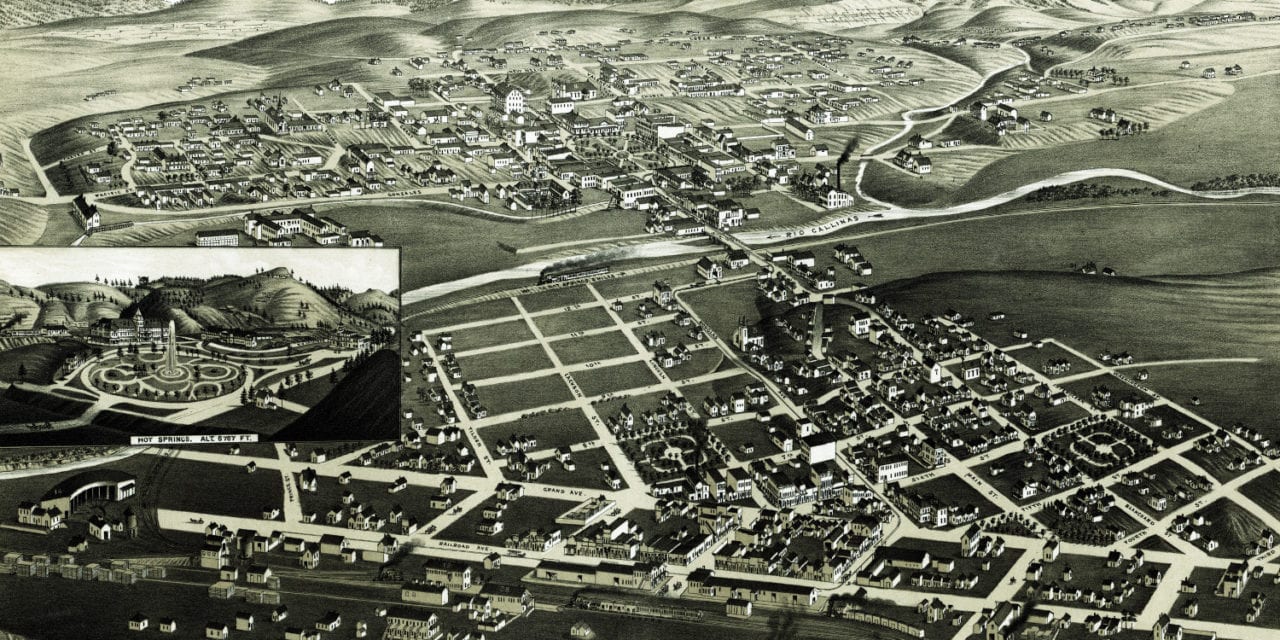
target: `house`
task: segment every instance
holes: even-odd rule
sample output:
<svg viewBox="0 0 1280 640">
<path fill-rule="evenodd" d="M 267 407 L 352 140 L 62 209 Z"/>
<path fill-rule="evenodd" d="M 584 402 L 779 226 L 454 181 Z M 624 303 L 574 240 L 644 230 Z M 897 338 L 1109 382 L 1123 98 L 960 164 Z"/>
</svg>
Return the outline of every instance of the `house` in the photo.
<svg viewBox="0 0 1280 640">
<path fill-rule="evenodd" d="M 456 590 L 468 590 L 472 584 L 472 573 L 470 564 L 447 559 L 430 557 L 423 564 L 424 578 L 426 582 L 446 585 Z"/>
<path fill-rule="evenodd" d="M 442 635 L 443 631 L 440 626 L 440 619 L 438 614 L 417 609 L 393 607 L 386 614 L 386 630 L 383 637 L 389 639 L 412 640 L 434 640 Z"/>
<path fill-rule="evenodd" d="M 1052 563 L 1058 558 L 1060 551 L 1061 544 L 1057 539 L 1053 539 L 1046 542 L 1043 547 L 1042 550 L 1041 558 L 1044 563 Z"/>
<path fill-rule="evenodd" d="M 1167 613 L 1161 614 L 1153 628 L 1152 636 L 1152 640 L 1182 640 L 1183 636 L 1183 629 L 1178 625 L 1172 624 L 1170 617 Z M 1189 615 L 1194 616 L 1194 608 Z"/>
<path fill-rule="evenodd" d="M 204 637 L 209 640 L 226 640 L 229 636 L 229 627 L 223 623 L 211 622 L 207 623 Z"/>
<path fill-rule="evenodd" d="M 995 610 L 983 610 L 982 622 L 985 640 L 1011 640 L 1015 637 L 1014 630 L 1022 615 L 1023 604 L 1014 602 L 1003 602 Z"/>
<path fill-rule="evenodd" d="M 148 628 L 149 624 L 149 618 L 142 613 L 138 613 L 129 619 L 128 624 L 128 629 L 132 631 L 142 631 Z"/>
<path fill-rule="evenodd" d="M 401 593 L 401 599 L 406 602 L 436 606 L 444 606 L 449 604 L 450 589 L 442 584 L 410 584 L 403 585 Z"/>
<path fill-rule="evenodd" d="M 1241 598 L 1248 582 L 1249 576 L 1247 564 L 1242 562 L 1231 562 L 1224 571 L 1215 589 L 1215 595 L 1226 598 Z"/>
<path fill-rule="evenodd" d="M 340 614 L 335 611 L 328 611 L 318 619 L 314 624 L 314 630 L 321 631 L 331 632 L 340 627 L 342 620 Z"/>
<path fill-rule="evenodd" d="M 340 555 L 344 551 L 349 548 L 349 543 L 344 536 L 333 534 L 325 534 L 321 536 L 319 546 L 320 552 L 327 555 Z"/>
<path fill-rule="evenodd" d="M 790 116 L 785 119 L 785 126 L 786 130 L 806 141 L 814 141 L 815 133 L 813 129 L 796 116 Z"/>
<path fill-rule="evenodd" d="M 697 272 L 700 277 L 707 281 L 718 280 L 723 277 L 723 264 L 719 261 L 703 256 L 698 262 L 696 266 Z"/>
<path fill-rule="evenodd" d="M 73 199 L 73 210 L 76 220 L 85 231 L 90 231 L 101 226 L 101 216 L 95 204 L 90 204 L 82 193 Z"/>
<path fill-rule="evenodd" d="M 89 518 L 88 525 L 88 529 L 90 536 L 100 541 L 110 541 L 112 536 L 113 525 L 101 517 L 96 515 Z"/>
<path fill-rule="evenodd" d="M 522 615 L 534 608 L 534 598 L 527 589 L 521 586 L 492 582 L 488 582 L 481 588 L 480 596 L 488 598 L 493 609 L 514 616 Z"/>
<path fill-rule="evenodd" d="M 304 542 L 300 548 L 299 563 L 301 567 L 308 569 L 315 569 L 319 564 L 321 557 L 321 548 L 319 544 L 308 542 Z"/>
</svg>

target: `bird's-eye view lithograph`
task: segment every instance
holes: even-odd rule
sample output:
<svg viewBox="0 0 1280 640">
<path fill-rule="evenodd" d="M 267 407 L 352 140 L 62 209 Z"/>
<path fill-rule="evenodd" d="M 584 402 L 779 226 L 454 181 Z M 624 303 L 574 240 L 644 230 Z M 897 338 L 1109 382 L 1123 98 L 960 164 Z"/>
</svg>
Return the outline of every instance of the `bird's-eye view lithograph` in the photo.
<svg viewBox="0 0 1280 640">
<path fill-rule="evenodd" d="M 0 7 L 0 357 L 0 639 L 413 640 L 1261 640 L 1280 637 L 1280 505 L 1280 0 L 7 0 Z"/>
</svg>

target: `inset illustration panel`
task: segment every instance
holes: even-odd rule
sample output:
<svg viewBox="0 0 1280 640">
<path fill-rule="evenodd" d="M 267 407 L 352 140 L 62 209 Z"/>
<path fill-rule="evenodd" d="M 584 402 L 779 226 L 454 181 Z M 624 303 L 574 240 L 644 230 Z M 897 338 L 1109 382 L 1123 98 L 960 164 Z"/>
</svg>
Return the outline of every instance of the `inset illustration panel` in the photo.
<svg viewBox="0 0 1280 640">
<path fill-rule="evenodd" d="M 267 441 L 386 440 L 398 435 L 399 379 L 396 331 L 399 323 L 399 253 L 398 249 L 112 248 L 0 248 L 0 445 L 153 444 Z"/>
</svg>

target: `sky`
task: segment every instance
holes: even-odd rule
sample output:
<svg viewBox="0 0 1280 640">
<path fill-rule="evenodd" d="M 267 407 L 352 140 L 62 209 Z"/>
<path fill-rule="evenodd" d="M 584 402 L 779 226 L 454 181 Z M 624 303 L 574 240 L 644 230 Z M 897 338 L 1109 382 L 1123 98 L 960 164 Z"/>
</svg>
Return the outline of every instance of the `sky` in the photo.
<svg viewBox="0 0 1280 640">
<path fill-rule="evenodd" d="M 275 248 L 159 248 L 0 247 L 0 280 L 26 287 L 69 282 L 93 282 L 95 278 L 136 280 L 140 276 L 172 276 L 205 277 L 221 275 L 251 275 L 259 268 L 269 269 L 284 267 L 292 269 L 296 277 L 320 287 L 336 285 L 358 292 L 373 288 L 389 293 L 399 288 L 399 249 L 351 248 L 287 249 Z"/>
</svg>

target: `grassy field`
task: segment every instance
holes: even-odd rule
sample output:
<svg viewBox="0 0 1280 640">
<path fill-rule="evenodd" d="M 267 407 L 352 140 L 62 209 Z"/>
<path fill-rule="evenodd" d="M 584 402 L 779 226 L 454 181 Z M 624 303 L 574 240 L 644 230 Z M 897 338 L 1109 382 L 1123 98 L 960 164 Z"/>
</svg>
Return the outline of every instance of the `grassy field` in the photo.
<svg viewBox="0 0 1280 640">
<path fill-rule="evenodd" d="M 551 337 L 581 331 L 606 327 L 613 325 L 613 320 L 609 314 L 604 308 L 596 306 L 589 308 L 534 317 L 533 322 L 544 336 Z"/>
<path fill-rule="evenodd" d="M 740 318 L 750 325 L 760 322 L 762 316 L 756 301 L 757 293 L 754 281 L 747 281 L 728 285 L 704 288 L 682 293 L 680 297 L 717 335 L 727 340 L 737 326 Z"/>
<path fill-rule="evenodd" d="M 1210 274 L 1239 272 L 1278 265 L 1277 257 L 1267 239 L 1280 234 L 1280 220 L 1270 214 L 1271 206 L 1225 203 L 1197 205 L 1148 203 L 1121 204 L 1121 200 L 1009 205 L 986 216 L 932 220 L 907 228 L 880 223 L 866 227 L 868 236 L 821 243 L 812 249 L 819 257 L 829 256 L 835 244 L 853 242 L 875 265 L 875 274 L 860 279 L 872 285 L 941 271 L 1066 270 L 1089 261 L 1115 269 L 1122 275 Z M 1019 213 L 1034 206 L 1033 213 Z"/>
<path fill-rule="evenodd" d="M 576 468 L 572 471 L 566 470 L 560 463 L 553 463 L 550 469 L 537 479 L 539 483 L 577 489 L 604 490 L 608 488 L 601 465 L 606 463 L 612 467 L 616 464 L 603 446 L 572 452 L 572 458 Z M 521 482 L 523 478 L 512 472 L 510 468 L 504 467 L 503 473 L 507 480 Z M 622 484 L 623 489 L 628 488 L 625 479 Z"/>
<path fill-rule="evenodd" d="M 148 615 L 154 627 L 161 618 L 172 618 L 177 622 L 178 632 L 186 637 L 202 637 L 206 623 L 221 622 L 234 630 L 236 613 L 243 611 L 253 613 L 258 623 L 254 631 L 232 631 L 235 638 L 261 639 L 282 637 L 284 626 L 310 625 L 328 611 L 338 611 L 344 617 L 344 627 L 351 620 L 364 620 L 369 623 L 369 631 L 380 635 L 385 625 L 383 618 L 372 615 L 376 600 L 368 596 L 326 596 L 304 592 L 285 599 L 290 612 L 287 622 L 272 625 L 270 614 L 275 605 L 247 604 L 242 600 L 212 600 L 207 595 L 208 586 L 216 577 L 215 572 L 170 571 L 175 575 L 165 581 L 143 581 L 129 587 L 103 582 L 62 580 L 58 577 L 40 581 L 8 575 L 0 576 L 0 596 L 14 608 L 6 621 L 6 629 L 32 638 L 45 637 L 50 628 L 58 628 L 58 637 L 93 637 L 105 640 L 135 638 L 139 632 L 128 630 L 127 620 L 137 613 Z M 50 612 L 41 606 L 52 599 L 77 605 L 75 613 Z M 308 587 L 314 592 L 325 589 L 322 584 Z M 112 602 L 111 606 L 92 606 L 102 602 Z"/>
<path fill-rule="evenodd" d="M 518 312 L 511 300 L 503 298 L 487 302 L 456 307 L 451 309 L 417 317 L 409 322 L 410 326 L 419 326 L 429 329 L 438 329 L 460 324 L 475 322 L 501 317 L 516 316 Z"/>
<path fill-rule="evenodd" d="M 509 440 L 516 435 L 531 435 L 537 438 L 537 445 L 528 451 L 538 451 L 568 446 L 595 439 L 596 434 L 585 414 L 576 409 L 566 409 L 484 427 L 478 430 L 480 439 L 490 452 L 494 453 L 497 440 Z"/>
<path fill-rule="evenodd" d="M 863 191 L 869 196 L 875 199 L 906 207 L 918 207 L 943 199 L 950 190 L 940 181 L 932 180 L 930 176 L 913 175 L 892 165 L 887 161 L 870 161 L 864 173 Z"/>
<path fill-rule="evenodd" d="M 732 457 L 741 462 L 745 462 L 774 455 L 782 452 L 766 434 L 764 426 L 753 420 L 742 420 L 710 427 L 711 431 L 724 443 Z M 753 449 L 750 453 L 744 450 L 744 446 Z"/>
<path fill-rule="evenodd" d="M 499 245 L 518 248 L 533 247 L 566 242 L 597 240 L 603 245 L 613 238 L 643 233 L 643 218 L 619 215 L 611 211 L 602 211 L 563 219 L 537 222 L 513 222 L 464 213 L 452 207 L 422 202 L 405 201 L 363 205 L 340 205 L 330 208 L 318 208 L 319 212 L 353 228 L 370 228 L 383 237 L 388 245 L 413 247 L 416 253 L 432 256 L 430 260 L 406 260 L 402 273 L 403 285 L 406 290 L 508 268 L 551 254 L 535 252 L 517 255 Z"/>
<path fill-rule="evenodd" d="M 691 356 L 689 360 L 666 370 L 667 376 L 681 384 L 686 384 L 693 378 L 714 372 L 730 363 L 724 353 L 718 348 L 713 347 L 691 351 Z"/>
<path fill-rule="evenodd" d="M 673 287 L 698 281 L 696 270 L 692 265 L 686 266 L 681 265 L 648 273 L 624 276 L 604 281 L 592 285 L 606 301 L 625 296 L 651 293 L 655 281 L 665 281 Z"/>
<path fill-rule="evenodd" d="M 198 425 L 246 433 L 270 433 L 288 422 L 292 414 L 262 409 L 252 406 L 241 406 L 200 421 Z M 286 396 L 292 400 L 295 391 L 291 389 L 286 392 Z M 313 382 L 333 388 L 326 380 Z"/>
<path fill-rule="evenodd" d="M 1195 513 L 1206 517 L 1205 532 L 1217 539 L 1220 545 L 1214 550 L 1208 552 L 1210 556 L 1226 558 L 1241 558 L 1247 556 L 1247 547 L 1256 540 L 1267 527 L 1261 520 L 1228 498 L 1220 498 Z"/>
<path fill-rule="evenodd" d="M 445 510 L 434 510 L 429 507 L 430 501 L 441 493 L 437 487 L 412 485 L 396 493 L 389 493 L 387 484 L 352 479 L 347 485 L 343 485 L 333 478 L 325 478 L 318 484 L 316 493 L 299 491 L 303 513 L 313 511 L 318 514 L 319 522 L 324 522 L 325 515 L 330 509 L 339 508 L 345 511 L 347 506 L 342 503 L 343 493 L 350 491 L 356 502 L 384 517 L 390 512 L 393 506 L 400 506 L 406 518 L 414 517 L 423 525 Z M 452 496 L 454 503 L 462 501 L 473 492 L 458 489 Z M 399 532 L 398 522 L 389 521 L 386 531 Z M 346 521 L 337 526 L 346 527 Z"/>
<path fill-rule="evenodd" d="M 1179 553 L 1178 549 L 1163 538 L 1158 535 L 1153 534 L 1143 539 L 1134 546 L 1137 549 L 1170 553 Z"/>
<path fill-rule="evenodd" d="M 1000 557 L 982 558 L 975 557 L 967 558 L 960 557 L 960 546 L 955 543 L 913 538 L 904 538 L 892 543 L 894 548 L 928 551 L 931 557 L 943 557 L 955 560 L 956 566 L 955 572 L 969 574 L 978 576 L 977 584 L 970 590 L 962 592 L 978 597 L 986 597 L 999 585 L 1004 577 L 1017 562 L 1024 551 L 1010 547 Z M 922 591 L 943 594 L 956 594 L 953 590 L 925 587 L 910 587 Z M 909 569 L 902 569 L 903 577 L 902 584 L 908 584 L 913 571 Z M 984 571 L 981 565 L 988 560 L 991 564 L 989 569 Z"/>
<path fill-rule="evenodd" d="M 577 364 L 634 354 L 635 350 L 631 343 L 621 331 L 613 331 L 605 333 L 556 341 L 551 346 L 563 364 Z"/>
<path fill-rule="evenodd" d="M 55 208 L 42 207 L 22 201 L 5 199 L 0 201 L 0 243 L 8 245 L 26 245 L 35 244 L 44 232 L 48 219 L 52 215 L 67 216 L 64 212 Z"/>
<path fill-rule="evenodd" d="M 926 495 L 931 494 L 938 498 L 943 504 L 963 507 L 974 506 L 978 508 L 979 512 L 978 519 L 984 519 L 1001 511 L 994 504 L 962 478 L 955 474 L 947 474 L 912 485 L 908 488 Z M 956 524 L 949 527 L 954 529 Z"/>
<path fill-rule="evenodd" d="M 1014 342 L 1007 326 L 1022 326 L 1034 337 L 1053 337 L 1089 354 L 1128 351 L 1140 362 L 1172 359 L 1253 356 L 1268 353 L 1280 332 L 1269 320 L 1269 291 L 1278 275 L 1270 270 L 1250 273 L 1158 282 L 1126 277 L 1106 278 L 1063 273 L 948 273 L 890 284 L 879 289 L 887 303 L 909 317 L 951 308 L 976 318 L 974 330 L 999 345 Z M 987 312 L 998 309 L 1007 313 L 1007 320 L 997 323 L 986 320 Z M 1232 322 L 1224 322 L 1221 314 L 1224 306 L 1231 309 Z"/>
<path fill-rule="evenodd" d="M 84 343 L 72 340 L 60 340 L 56 342 L 27 345 L 4 351 L 0 356 L 0 380 L 13 382 L 19 380 L 39 384 L 50 384 L 67 357 L 85 348 Z M 25 372 L 25 376 L 20 378 L 20 369 Z"/>
<path fill-rule="evenodd" d="M 169 481 L 170 486 L 162 488 L 156 506 L 160 508 L 253 518 L 259 518 L 263 506 L 281 506 L 283 502 L 283 490 L 278 473 L 248 473 L 239 466 L 177 460 L 161 466 L 160 474 Z M 143 481 L 160 482 L 161 478 L 148 478 Z M 236 491 L 226 491 L 228 486 L 234 486 Z M 180 478 L 181 482 L 173 481 Z"/>
<path fill-rule="evenodd" d="M 284 428 L 270 435 L 274 441 L 296 440 L 309 440 L 392 439 L 399 435 L 399 403 L 401 398 L 398 354 L 386 349 L 380 349 L 355 367 L 333 387 L 331 392 Z"/>
<path fill-rule="evenodd" d="M 1155 589 L 1144 585 L 1142 579 L 1147 572 L 1155 570 L 1166 572 L 1170 565 L 1150 562 L 1146 562 L 1132 574 L 1126 574 L 1123 566 L 1114 568 L 1108 567 L 1106 558 L 1097 556 L 1072 554 L 1061 554 L 1056 561 L 1045 565 L 1039 583 L 1043 585 L 1056 584 L 1063 587 L 1077 588 L 1104 593 L 1103 582 L 1109 579 L 1119 582 L 1127 580 L 1133 584 L 1135 591 L 1118 607 L 1128 611 L 1141 611 L 1150 599 Z M 1071 568 L 1072 576 L 1069 582 L 1063 582 L 1064 569 Z M 1023 584 L 1029 585 L 1028 581 Z"/>
<path fill-rule="evenodd" d="M 1250 608 L 1250 599 L 1247 595 L 1257 591 L 1263 593 L 1269 602 L 1280 595 L 1280 586 L 1273 583 L 1271 572 L 1263 579 L 1250 581 L 1246 589 L 1246 596 L 1239 598 L 1227 598 L 1214 595 L 1216 586 L 1223 573 L 1221 569 L 1206 567 L 1195 567 L 1189 579 L 1198 586 L 1196 593 L 1179 595 L 1173 609 L 1180 611 L 1188 600 L 1197 599 L 1199 606 L 1199 618 L 1207 621 L 1238 625 L 1248 624 L 1263 629 L 1275 630 L 1280 628 L 1280 608 L 1264 606 L 1257 620 L 1252 623 L 1246 623 L 1246 615 Z M 1275 633 L 1271 631 L 1263 634 Z"/>
<path fill-rule="evenodd" d="M 89 403 L 64 398 L 30 390 L 23 387 L 11 387 L 0 394 L 0 424 L 26 424 L 38 422 L 54 422 L 71 419 L 81 415 L 89 407 Z"/>
<path fill-rule="evenodd" d="M 1233 469 L 1229 468 L 1232 462 L 1246 456 L 1248 452 L 1233 439 L 1228 446 L 1216 453 L 1211 453 L 1194 449 L 1189 449 L 1179 455 L 1203 469 L 1219 482 L 1225 483 L 1243 474 L 1245 470 L 1239 468 Z"/>
<path fill-rule="evenodd" d="M 1049 342 L 1039 348 L 1029 347 L 1007 352 L 1019 362 L 1033 370 L 1043 372 L 1051 379 L 1076 374 L 1093 370 L 1094 366 L 1056 344 Z M 1069 364 L 1070 368 L 1063 373 L 1051 375 L 1044 371 L 1045 364 L 1051 360 L 1066 360 Z"/>
<path fill-rule="evenodd" d="M 503 520 L 504 530 L 495 536 L 478 535 L 475 530 L 476 525 L 483 519 L 482 512 L 485 505 L 479 505 L 464 514 L 436 536 L 440 539 L 466 543 L 491 544 L 500 545 L 507 536 L 532 529 L 548 530 L 557 527 L 555 519 L 576 505 L 575 501 L 551 499 L 533 496 L 527 496 L 509 503 Z"/>
<path fill-rule="evenodd" d="M 981 478 L 1001 493 L 1018 504 L 1025 504 L 1039 500 L 1052 495 L 1058 495 L 1062 491 L 1042 482 L 1040 494 L 1028 499 L 1021 499 L 1016 492 L 1016 486 L 1022 478 L 1046 480 L 1049 476 L 1048 467 L 1041 462 L 1032 458 L 1024 452 L 1018 451 L 984 463 L 973 469 Z M 990 470 L 996 466 L 1004 466 L 1004 472 L 992 476 Z M 1029 459 L 1034 461 L 1031 467 L 1024 467 L 1024 462 Z"/>
<path fill-rule="evenodd" d="M 1203 492 L 1192 489 L 1185 484 L 1195 476 L 1185 467 L 1173 460 L 1166 459 L 1139 472 L 1145 476 L 1138 486 L 1129 486 L 1119 481 L 1107 487 L 1110 491 L 1142 510 L 1154 518 L 1160 518 L 1165 513 L 1176 510 L 1198 499 Z M 1147 501 L 1147 497 L 1140 494 L 1139 489 L 1144 487 L 1148 488 L 1152 495 L 1161 495 L 1167 499 L 1167 507 L 1162 511 L 1154 509 Z M 1185 490 L 1188 497 L 1184 499 L 1177 497 L 1178 488 Z"/>
<path fill-rule="evenodd" d="M 455 352 L 462 353 L 470 350 L 490 347 L 534 339 L 533 333 L 522 319 L 503 322 L 451 332 L 453 337 L 453 348 Z M 430 339 L 434 342 L 435 335 L 431 335 Z"/>
<path fill-rule="evenodd" d="M 595 302 L 595 298 L 585 286 L 572 286 L 543 291 L 519 297 L 520 303 L 529 313 L 533 313 Z"/>
<path fill-rule="evenodd" d="M 458 361 L 465 377 L 471 380 L 482 380 L 488 378 L 520 374 L 550 368 L 552 364 L 541 343 L 514 348 L 471 355 L 458 356 Z"/>
<path fill-rule="evenodd" d="M 996 194 L 1026 183 L 1068 171 L 1090 168 L 1122 167 L 1140 171 L 1185 187 L 1198 180 L 1234 174 L 1247 174 L 1265 171 L 1278 150 L 1275 142 L 1259 138 L 1250 127 L 1218 127 L 1215 123 L 1277 118 L 1280 106 L 1268 99 L 1280 86 L 1280 78 L 1271 75 L 1248 78 L 1233 83 L 1235 90 L 1227 99 L 1145 134 L 1120 141 L 1095 140 L 1028 151 L 991 164 L 975 174 L 966 187 L 952 194 L 949 201 L 962 202 Z M 1158 150 L 1170 148 L 1194 148 L 1197 152 L 1169 158 Z M 1203 157 L 1221 158 L 1211 163 L 1202 162 Z"/>
<path fill-rule="evenodd" d="M 741 374 L 708 382 L 685 386 L 680 389 L 681 393 L 699 409 L 704 399 L 713 396 L 719 397 L 727 401 L 732 394 L 743 391 L 748 385 L 756 382 L 756 378 L 744 372 Z"/>
<path fill-rule="evenodd" d="M 572 395 L 560 376 L 555 374 L 517 381 L 479 387 L 478 395 L 482 404 L 488 408 L 490 415 L 495 415 L 526 410 L 570 400 Z"/>
<path fill-rule="evenodd" d="M 1240 492 L 1259 506 L 1265 509 L 1267 513 L 1280 513 L 1280 472 L 1274 471 L 1268 471 L 1267 473 L 1245 484 L 1239 488 Z"/>
<path fill-rule="evenodd" d="M 1227 363 L 1149 368 L 1150 378 L 1143 384 L 1201 416 L 1223 427 L 1242 422 L 1275 440 L 1280 436 L 1280 412 L 1263 410 L 1266 402 L 1280 383 L 1280 367 L 1272 360 L 1256 363 Z M 1192 398 L 1200 398 L 1201 406 L 1192 406 Z"/>
<path fill-rule="evenodd" d="M 651 385 L 658 382 L 646 363 L 641 361 L 609 367 L 588 369 L 571 374 L 577 382 L 584 395 L 590 397 Z"/>
<path fill-rule="evenodd" d="M 1169 447 L 1185 441 L 1192 440 L 1209 432 L 1208 426 L 1167 405 L 1158 405 L 1146 413 L 1148 417 L 1153 416 L 1159 418 L 1161 422 L 1160 426 L 1152 426 L 1146 418 L 1123 420 L 1126 424 L 1150 438 L 1159 446 Z M 1180 429 L 1182 437 L 1177 437 Z M 1164 432 L 1170 430 L 1168 434 Z"/>
</svg>

